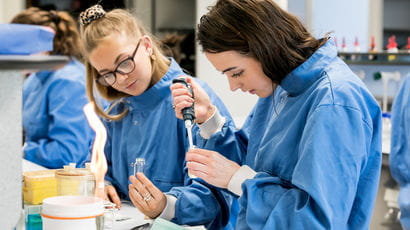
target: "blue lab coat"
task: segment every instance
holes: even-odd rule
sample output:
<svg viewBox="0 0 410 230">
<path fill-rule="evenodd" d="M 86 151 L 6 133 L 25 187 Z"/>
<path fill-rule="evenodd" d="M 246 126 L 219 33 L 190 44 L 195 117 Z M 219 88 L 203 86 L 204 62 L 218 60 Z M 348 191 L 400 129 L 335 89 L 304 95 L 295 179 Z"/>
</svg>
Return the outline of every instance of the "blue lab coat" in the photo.
<svg viewBox="0 0 410 230">
<path fill-rule="evenodd" d="M 257 172 L 256 177 L 244 181 L 242 188 L 243 193 L 239 200 L 240 208 L 236 229 L 368 229 L 377 191 L 381 164 L 381 111 L 376 101 L 363 83 L 337 55 L 337 51 L 332 41 L 328 41 L 305 62 L 288 74 L 271 96 L 259 100 L 240 131 L 230 130 L 229 126 L 223 127 L 222 132 L 216 133 L 208 140 L 201 141 L 219 142 L 219 147 L 224 147 L 223 140 L 232 146 L 246 145 L 244 152 L 237 152 L 235 157 L 242 155 L 246 158 L 243 162 Z M 236 151 L 244 148 L 236 147 L 232 150 L 225 146 L 223 154 L 229 157 Z"/>
<path fill-rule="evenodd" d="M 401 213 L 400 221 L 404 229 L 410 229 L 410 75 L 405 80 L 394 101 L 392 109 L 391 145 L 390 160 L 390 168 L 393 178 L 400 184 L 399 202 Z"/>
<path fill-rule="evenodd" d="M 113 110 L 110 114 L 117 114 L 127 108 L 129 113 L 122 119 L 118 121 L 104 121 L 107 129 L 108 137 L 105 149 L 108 165 L 108 171 L 106 177 L 116 188 L 122 199 L 128 199 L 128 177 L 134 173 L 133 164 L 136 158 L 144 158 L 146 162 L 145 169 L 145 175 L 162 191 L 173 195 L 177 198 L 175 218 L 171 221 L 181 224 L 197 225 L 206 224 L 212 229 L 220 229 L 222 225 L 226 224 L 229 206 L 224 203 L 230 201 L 230 195 L 223 193 L 199 180 L 193 180 L 188 177 L 185 165 L 185 154 L 188 147 L 187 135 L 184 122 L 176 117 L 172 104 L 172 97 L 170 87 L 172 79 L 182 76 L 187 76 L 172 58 L 171 64 L 166 74 L 153 86 L 141 95 L 124 98 Z M 229 113 L 217 95 L 202 81 L 195 79 L 208 93 L 212 102 L 229 121 L 228 123 L 233 126 Z M 213 146 L 201 145 L 200 148 L 213 148 Z M 178 186 L 185 186 L 179 188 L 171 189 Z M 196 125 L 193 131 L 198 130 Z"/>
<path fill-rule="evenodd" d="M 65 165 L 72 162 L 82 166 L 86 159 L 94 137 L 94 133 L 89 126 L 82 109 L 85 104 L 88 103 L 85 86 L 85 68 L 81 63 L 73 59 L 62 68 L 55 71 L 42 71 L 32 74 L 25 80 L 23 88 L 23 125 L 25 132 L 25 138 L 24 157 L 28 160 L 48 168 L 61 168 Z"/>
</svg>

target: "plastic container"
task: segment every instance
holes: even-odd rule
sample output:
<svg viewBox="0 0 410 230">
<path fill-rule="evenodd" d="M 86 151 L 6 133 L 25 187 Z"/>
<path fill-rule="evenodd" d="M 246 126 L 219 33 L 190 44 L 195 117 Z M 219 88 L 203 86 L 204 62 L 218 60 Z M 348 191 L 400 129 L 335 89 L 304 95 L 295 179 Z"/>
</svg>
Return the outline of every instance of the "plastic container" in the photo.
<svg viewBox="0 0 410 230">
<path fill-rule="evenodd" d="M 43 230 L 102 230 L 104 225 L 103 217 L 104 213 L 104 209 L 103 200 L 97 197 L 83 196 L 57 196 L 45 199 L 44 199 L 41 213 L 43 225 Z"/>
<path fill-rule="evenodd" d="M 42 230 L 42 225 L 41 210 L 42 206 L 40 205 L 29 205 L 25 204 L 24 206 L 25 218 L 25 230 Z"/>
<path fill-rule="evenodd" d="M 81 196 L 94 196 L 95 184 L 95 177 L 88 168 L 75 168 L 75 164 L 71 164 L 66 166 L 62 169 L 56 170 L 55 175 L 57 183 L 57 195 L 62 196 L 68 195 Z"/>
<path fill-rule="evenodd" d="M 55 170 L 43 170 L 39 171 L 24 172 L 23 175 L 24 184 L 23 187 L 23 198 L 25 203 L 34 205 L 42 203 L 43 199 L 57 195 L 57 183 L 55 177 Z"/>
</svg>

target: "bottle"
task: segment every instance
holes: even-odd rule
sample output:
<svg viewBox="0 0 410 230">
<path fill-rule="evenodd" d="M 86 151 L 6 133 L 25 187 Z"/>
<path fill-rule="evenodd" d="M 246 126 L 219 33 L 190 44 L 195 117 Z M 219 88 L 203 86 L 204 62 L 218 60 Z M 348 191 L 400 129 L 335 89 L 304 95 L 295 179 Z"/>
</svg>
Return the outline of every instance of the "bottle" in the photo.
<svg viewBox="0 0 410 230">
<path fill-rule="evenodd" d="M 368 57 L 369 60 L 376 60 L 377 58 L 378 57 L 374 54 L 378 51 L 376 49 L 375 38 L 373 35 L 371 38 L 371 42 L 369 51 L 370 55 Z"/>
<path fill-rule="evenodd" d="M 354 46 L 354 53 L 358 53 L 360 52 L 360 48 L 359 41 L 357 37 L 355 37 Z M 352 60 L 356 60 L 360 59 L 360 55 L 358 54 L 353 54 L 351 57 Z"/>
<path fill-rule="evenodd" d="M 397 43 L 396 40 L 396 36 L 392 35 L 393 36 L 389 37 L 388 41 L 388 45 L 386 46 L 388 54 L 389 53 L 398 53 Z M 396 59 L 396 55 L 388 55 L 388 61 L 394 61 Z"/>
<path fill-rule="evenodd" d="M 410 53 L 410 37 L 408 37 L 406 48 L 408 53 Z"/>
<path fill-rule="evenodd" d="M 343 37 L 342 40 L 341 51 L 343 52 L 347 52 L 347 47 L 345 37 Z"/>
</svg>

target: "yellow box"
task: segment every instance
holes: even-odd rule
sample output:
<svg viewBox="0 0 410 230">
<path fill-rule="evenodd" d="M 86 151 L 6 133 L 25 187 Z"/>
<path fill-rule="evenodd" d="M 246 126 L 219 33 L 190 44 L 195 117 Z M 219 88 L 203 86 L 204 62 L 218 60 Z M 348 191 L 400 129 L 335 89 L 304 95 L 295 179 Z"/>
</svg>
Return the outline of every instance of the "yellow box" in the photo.
<svg viewBox="0 0 410 230">
<path fill-rule="evenodd" d="M 30 204 L 42 204 L 43 199 L 54 196 L 57 196 L 57 183 L 55 177 L 55 170 L 43 170 L 39 171 L 35 171 L 27 172 L 23 173 L 24 184 L 23 189 L 23 194 L 24 202 Z"/>
</svg>

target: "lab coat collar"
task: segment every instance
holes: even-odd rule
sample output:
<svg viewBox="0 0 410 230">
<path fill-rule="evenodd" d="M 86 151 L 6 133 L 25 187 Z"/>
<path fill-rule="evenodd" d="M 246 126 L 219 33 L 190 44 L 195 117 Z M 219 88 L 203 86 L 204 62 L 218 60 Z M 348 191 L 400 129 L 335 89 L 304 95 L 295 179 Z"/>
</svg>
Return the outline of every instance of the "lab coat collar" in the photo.
<svg viewBox="0 0 410 230">
<path fill-rule="evenodd" d="M 171 63 L 168 70 L 162 78 L 154 85 L 149 89 L 142 94 L 141 95 L 125 98 L 125 102 L 126 102 L 131 110 L 146 110 L 152 108 L 156 106 L 167 97 L 169 97 L 171 93 L 170 88 L 169 89 L 172 79 L 176 77 L 184 74 L 180 67 L 173 58 L 170 58 Z"/>
<path fill-rule="evenodd" d="M 325 69 L 337 56 L 337 50 L 334 43 L 333 39 L 329 39 L 326 43 L 319 48 L 316 52 L 303 63 L 286 76 L 283 80 L 280 85 L 284 89 L 288 92 L 290 96 L 296 96 L 304 92 L 308 88 L 323 75 Z"/>
</svg>

